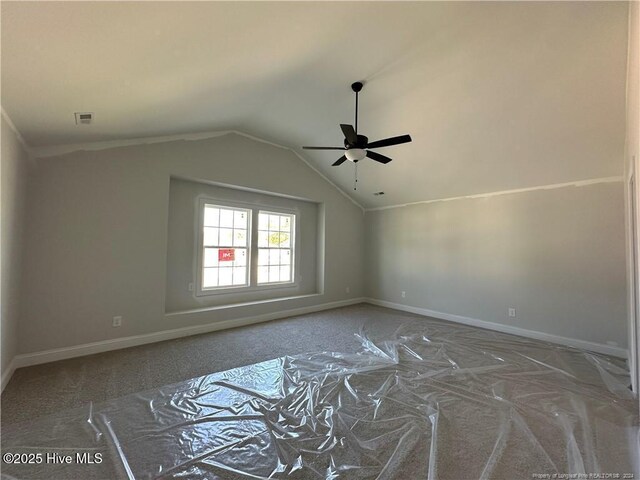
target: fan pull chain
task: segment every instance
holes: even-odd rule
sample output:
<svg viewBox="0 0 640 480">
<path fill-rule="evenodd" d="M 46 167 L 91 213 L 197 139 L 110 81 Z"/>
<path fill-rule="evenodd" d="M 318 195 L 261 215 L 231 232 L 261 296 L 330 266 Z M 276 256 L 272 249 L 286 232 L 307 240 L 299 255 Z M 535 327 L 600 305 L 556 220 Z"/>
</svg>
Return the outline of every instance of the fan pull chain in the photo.
<svg viewBox="0 0 640 480">
<path fill-rule="evenodd" d="M 357 189 L 357 185 L 358 179 L 357 175 L 358 169 L 358 162 L 354 163 L 355 167 L 354 188 L 354 191 L 358 190 Z"/>
</svg>

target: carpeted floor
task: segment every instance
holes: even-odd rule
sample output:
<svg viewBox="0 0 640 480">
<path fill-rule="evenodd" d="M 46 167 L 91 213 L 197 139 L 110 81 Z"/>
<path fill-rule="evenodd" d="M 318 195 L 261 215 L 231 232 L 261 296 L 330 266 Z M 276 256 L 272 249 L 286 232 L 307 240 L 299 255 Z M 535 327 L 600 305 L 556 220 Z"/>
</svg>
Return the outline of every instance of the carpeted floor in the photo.
<svg viewBox="0 0 640 480">
<path fill-rule="evenodd" d="M 26 369 L 18 372 L 4 396 L 2 452 L 20 456 L 41 452 L 63 455 L 76 451 L 103 456 L 103 463 L 8 462 L 2 471 L 12 478 L 79 478 L 99 480 L 121 478 L 192 478 L 205 479 L 283 478 L 314 479 L 427 478 L 458 479 L 573 478 L 637 478 L 639 461 L 635 440 L 638 434 L 637 401 L 628 389 L 629 376 L 623 360 L 520 337 L 366 305 L 356 306 Z"/>
<path fill-rule="evenodd" d="M 323 351 L 354 352 L 361 346 L 354 334 L 365 327 L 375 339 L 389 337 L 401 324 L 423 321 L 424 317 L 366 304 L 353 306 L 278 320 L 234 329 L 194 336 L 19 369 L 14 374 L 2 395 L 2 423 L 6 424 L 35 418 L 68 408 L 82 406 L 90 402 L 98 402 L 208 374 L 284 356 Z"/>
</svg>

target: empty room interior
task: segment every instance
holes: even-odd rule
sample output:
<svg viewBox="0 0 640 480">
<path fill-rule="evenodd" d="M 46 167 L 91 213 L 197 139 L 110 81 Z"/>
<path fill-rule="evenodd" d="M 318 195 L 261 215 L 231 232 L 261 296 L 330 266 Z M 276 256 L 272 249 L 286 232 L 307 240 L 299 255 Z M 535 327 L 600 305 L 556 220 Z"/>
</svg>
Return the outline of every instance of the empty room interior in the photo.
<svg viewBox="0 0 640 480">
<path fill-rule="evenodd" d="M 639 389 L 640 300 L 640 2 L 528 2 L 355 2 L 1 1 L 1 479 L 451 479 L 640 479 Z"/>
</svg>

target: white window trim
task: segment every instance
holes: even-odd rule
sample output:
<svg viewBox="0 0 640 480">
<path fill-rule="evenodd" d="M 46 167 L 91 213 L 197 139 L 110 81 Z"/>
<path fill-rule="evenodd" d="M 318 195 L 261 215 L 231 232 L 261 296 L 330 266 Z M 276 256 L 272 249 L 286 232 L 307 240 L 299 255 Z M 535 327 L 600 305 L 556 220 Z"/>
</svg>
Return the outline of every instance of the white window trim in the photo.
<svg viewBox="0 0 640 480">
<path fill-rule="evenodd" d="M 290 232 L 291 237 L 290 242 L 290 250 L 292 250 L 293 255 L 291 255 L 290 276 L 291 280 L 284 282 L 272 282 L 259 284 L 257 280 L 257 271 L 259 254 L 256 255 L 256 278 L 255 287 L 272 287 L 287 286 L 296 283 L 295 273 L 297 249 L 296 240 L 297 242 L 297 232 L 299 216 L 292 212 L 286 211 L 276 211 L 272 208 L 266 209 L 259 208 L 257 212 L 258 214 L 257 222 L 259 222 L 259 214 L 262 213 L 266 214 L 285 215 L 293 216 L 293 228 Z M 259 252 L 260 248 L 256 238 L 256 251 Z M 260 230 L 256 227 L 256 236 Z M 252 262 L 252 268 L 253 266 L 253 260 Z"/>
<path fill-rule="evenodd" d="M 217 295 L 242 294 L 270 290 L 278 290 L 289 291 L 299 288 L 301 276 L 296 270 L 301 254 L 301 245 L 299 240 L 300 218 L 300 211 L 296 208 L 289 208 L 259 203 L 241 202 L 219 198 L 209 197 L 199 197 L 197 204 L 197 250 L 195 258 L 195 280 L 196 288 L 194 292 L 196 297 L 203 297 Z M 203 273 L 204 239 L 204 208 L 206 204 L 224 207 L 250 210 L 250 224 L 248 230 L 250 240 L 247 249 L 249 268 L 248 272 L 249 286 L 227 286 L 202 289 Z M 292 259 L 292 281 L 257 285 L 258 254 L 253 255 L 253 251 L 258 249 L 258 228 L 259 212 L 279 214 L 288 214 L 294 216 L 294 228 L 292 232 L 293 238 L 291 244 L 293 252 Z"/>
<path fill-rule="evenodd" d="M 247 289 L 251 284 L 251 265 L 247 264 L 247 275 L 248 285 L 242 286 L 227 286 L 208 288 L 202 288 L 203 278 L 204 246 L 204 211 L 205 205 L 215 205 L 223 208 L 249 210 L 248 229 L 247 227 L 249 241 L 247 247 L 247 259 L 251 259 L 253 216 L 253 210 L 249 207 L 236 202 L 231 202 L 214 199 L 208 199 L 202 198 L 198 203 L 199 208 L 198 217 L 198 240 L 197 263 L 196 274 L 197 296 L 205 296 L 218 293 L 231 293 L 234 291 L 242 291 Z"/>
</svg>

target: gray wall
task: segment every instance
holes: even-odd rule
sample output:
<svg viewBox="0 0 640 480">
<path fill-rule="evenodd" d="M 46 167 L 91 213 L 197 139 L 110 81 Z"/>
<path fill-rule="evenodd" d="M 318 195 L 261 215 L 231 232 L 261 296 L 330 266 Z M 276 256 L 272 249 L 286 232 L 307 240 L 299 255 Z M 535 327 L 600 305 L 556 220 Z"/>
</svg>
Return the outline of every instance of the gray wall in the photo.
<svg viewBox="0 0 640 480">
<path fill-rule="evenodd" d="M 25 273 L 25 304 L 19 351 L 24 353 L 237 318 L 348 299 L 362 295 L 363 264 L 360 248 L 363 243 L 363 212 L 289 151 L 231 134 L 206 140 L 180 141 L 72 153 L 58 157 L 40 159 L 29 189 L 30 200 Z M 168 210 L 171 175 L 181 177 L 236 185 L 324 202 L 325 218 L 325 289 L 322 295 L 257 305 L 165 316 Z M 124 316 L 122 328 L 113 328 L 111 324 L 114 315 Z"/>
<path fill-rule="evenodd" d="M 172 178 L 170 189 L 168 228 L 166 311 L 171 312 L 280 297 L 319 293 L 322 286 L 318 286 L 318 259 L 317 252 L 319 243 L 318 235 L 325 236 L 318 227 L 319 204 L 307 201 L 296 200 L 279 196 L 269 195 Z M 297 211 L 295 257 L 295 267 L 296 285 L 246 293 L 225 294 L 219 291 L 216 295 L 196 296 L 194 291 L 189 291 L 188 287 L 189 283 L 196 283 L 196 265 L 198 230 L 198 207 L 200 198 L 212 198 L 234 202 L 242 202 L 269 207 L 286 208 Z"/>
<path fill-rule="evenodd" d="M 640 283 L 636 279 L 640 270 L 639 260 L 640 256 L 640 203 L 640 2 L 629 2 L 629 11 L 628 65 L 627 74 L 627 106 L 625 154 L 625 179 L 634 174 L 634 193 L 627 182 L 627 192 L 629 199 L 627 203 L 628 223 L 628 259 L 629 311 L 629 335 L 631 339 L 630 346 L 632 353 L 630 360 L 632 376 L 635 370 L 635 388 L 636 392 L 640 390 L 640 368 L 638 368 L 640 356 Z M 635 214 L 636 219 L 632 223 L 631 214 Z M 635 193 L 635 199 L 630 196 Z"/>
<path fill-rule="evenodd" d="M 18 352 L 24 353 L 243 317 L 358 297 L 366 293 L 369 297 L 600 343 L 612 341 L 626 347 L 623 183 L 610 183 L 526 192 L 478 199 L 464 199 L 367 212 L 365 219 L 360 210 L 289 151 L 234 135 L 205 140 L 170 142 L 73 153 L 40 160 L 29 181 L 29 207 L 23 289 L 24 301 Z M 235 185 L 323 202 L 324 228 L 325 290 L 322 295 L 258 305 L 174 315 L 164 314 L 167 295 L 169 205 L 171 176 Z M 112 316 L 123 315 L 123 327 L 111 328 Z M 510 305 L 518 309 L 515 320 L 506 315 Z"/>
<path fill-rule="evenodd" d="M 624 210 L 623 182 L 613 182 L 587 186 L 540 190 L 481 198 L 435 202 L 366 213 L 366 261 L 367 295 L 373 298 L 598 343 L 613 341 L 623 348 L 627 346 Z M 517 318 L 508 318 L 508 307 L 517 308 Z M 406 298 L 400 296 L 404 289 Z"/>
<path fill-rule="evenodd" d="M 1 369 L 3 374 L 17 351 L 18 343 L 18 327 L 20 311 L 20 290 L 22 261 L 24 252 L 23 247 L 23 236 L 26 207 L 26 190 L 28 171 L 28 157 L 13 131 L 2 116 L 1 125 L 1 167 L 0 171 L 1 181 L 1 262 L 2 266 L 1 283 Z"/>
</svg>

